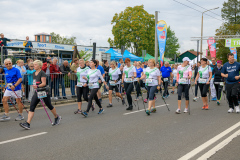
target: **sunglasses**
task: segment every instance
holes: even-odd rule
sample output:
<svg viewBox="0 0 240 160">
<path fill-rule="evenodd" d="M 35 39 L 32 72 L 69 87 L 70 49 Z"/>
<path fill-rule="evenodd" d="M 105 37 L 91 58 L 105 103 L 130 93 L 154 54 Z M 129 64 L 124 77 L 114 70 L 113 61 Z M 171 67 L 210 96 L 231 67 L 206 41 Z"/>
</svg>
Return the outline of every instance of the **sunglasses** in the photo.
<svg viewBox="0 0 240 160">
<path fill-rule="evenodd" d="M 35 67 L 33 66 L 28 66 L 31 67 Z"/>
<path fill-rule="evenodd" d="M 7 63 L 4 65 L 11 65 L 11 63 Z"/>
</svg>

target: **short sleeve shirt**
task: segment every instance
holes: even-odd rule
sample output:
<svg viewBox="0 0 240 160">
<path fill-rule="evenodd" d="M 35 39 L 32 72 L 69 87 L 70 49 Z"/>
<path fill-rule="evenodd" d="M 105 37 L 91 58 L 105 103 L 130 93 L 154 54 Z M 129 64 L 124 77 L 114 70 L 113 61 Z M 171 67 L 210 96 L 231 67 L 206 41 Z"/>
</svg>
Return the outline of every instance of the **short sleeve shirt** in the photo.
<svg viewBox="0 0 240 160">
<path fill-rule="evenodd" d="M 20 69 L 18 69 L 14 67 L 13 68 L 9 70 L 6 68 L 4 68 L 4 72 L 6 76 L 6 79 L 7 83 L 12 83 L 13 85 L 17 82 L 19 78 L 22 78 L 21 74 L 19 70 Z M 21 89 L 21 82 L 19 85 L 15 87 L 14 91 L 22 90 Z M 11 91 L 11 89 L 7 87 L 8 88 L 6 89 Z"/>
<path fill-rule="evenodd" d="M 158 85 L 158 76 L 160 76 L 160 72 L 158 68 L 154 68 L 152 69 L 149 67 L 145 69 L 144 74 L 146 75 L 146 79 L 150 78 L 154 80 L 153 81 L 152 83 L 146 83 L 147 86 L 154 86 Z"/>
<path fill-rule="evenodd" d="M 41 78 L 43 77 L 47 77 L 46 73 L 45 72 L 41 70 L 37 75 L 35 74 L 36 72 L 33 73 L 33 84 L 34 86 L 36 82 L 36 85 L 40 85 L 42 82 Z"/>
</svg>

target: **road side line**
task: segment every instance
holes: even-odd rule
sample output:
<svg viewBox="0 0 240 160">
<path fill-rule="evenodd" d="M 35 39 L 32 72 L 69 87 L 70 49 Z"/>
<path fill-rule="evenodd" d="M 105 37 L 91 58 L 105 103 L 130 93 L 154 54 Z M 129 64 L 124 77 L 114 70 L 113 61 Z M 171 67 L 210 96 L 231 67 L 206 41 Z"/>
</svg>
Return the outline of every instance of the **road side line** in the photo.
<svg viewBox="0 0 240 160">
<path fill-rule="evenodd" d="M 39 133 L 31 135 L 18 138 L 17 138 L 10 140 L 0 142 L 0 145 L 3 144 L 12 142 L 25 139 L 37 136 L 42 135 L 48 133 L 46 132 L 42 132 L 40 133 Z"/>
<path fill-rule="evenodd" d="M 142 110 L 132 111 L 134 112 L 125 113 L 122 115 L 127 115 L 140 112 L 143 111 L 145 111 L 145 109 L 140 109 Z M 156 106 L 156 108 L 162 107 L 166 105 L 165 104 L 163 105 Z M 169 105 L 168 103 L 167 105 Z"/>
<path fill-rule="evenodd" d="M 237 131 L 229 137 L 224 140 L 216 146 L 203 155 L 199 158 L 196 160 L 204 160 L 209 158 L 213 155 L 218 151 L 223 148 L 235 138 L 240 135 L 240 130 Z"/>
<path fill-rule="evenodd" d="M 177 160 L 187 160 L 193 157 L 197 154 L 211 145 L 226 135 L 235 129 L 240 126 L 240 122 L 237 123 L 226 130 L 222 132 L 208 141 L 196 148 L 182 157 Z"/>
</svg>

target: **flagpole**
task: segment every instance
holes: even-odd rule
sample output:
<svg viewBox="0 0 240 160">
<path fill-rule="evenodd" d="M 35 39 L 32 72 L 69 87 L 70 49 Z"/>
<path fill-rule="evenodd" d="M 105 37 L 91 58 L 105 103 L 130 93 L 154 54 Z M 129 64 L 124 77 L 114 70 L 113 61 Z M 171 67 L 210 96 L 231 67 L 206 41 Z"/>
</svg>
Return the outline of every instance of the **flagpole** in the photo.
<svg viewBox="0 0 240 160">
<path fill-rule="evenodd" d="M 158 42 L 157 37 L 158 39 L 157 34 L 157 28 L 156 28 L 158 21 L 158 12 L 160 11 L 155 11 L 155 62 L 158 62 Z"/>
</svg>

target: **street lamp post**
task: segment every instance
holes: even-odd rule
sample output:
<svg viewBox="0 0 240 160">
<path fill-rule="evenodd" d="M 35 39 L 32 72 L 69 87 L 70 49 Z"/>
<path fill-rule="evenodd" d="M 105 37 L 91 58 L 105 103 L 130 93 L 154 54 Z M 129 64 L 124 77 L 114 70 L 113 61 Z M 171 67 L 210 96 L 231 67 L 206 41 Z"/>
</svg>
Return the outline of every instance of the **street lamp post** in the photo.
<svg viewBox="0 0 240 160">
<path fill-rule="evenodd" d="M 203 15 L 204 13 L 209 11 L 212 10 L 218 9 L 220 7 L 215 7 L 217 8 L 210 9 L 203 12 L 202 13 L 201 29 L 201 37 L 200 50 L 200 60 L 202 57 L 202 44 L 203 30 Z"/>
</svg>

